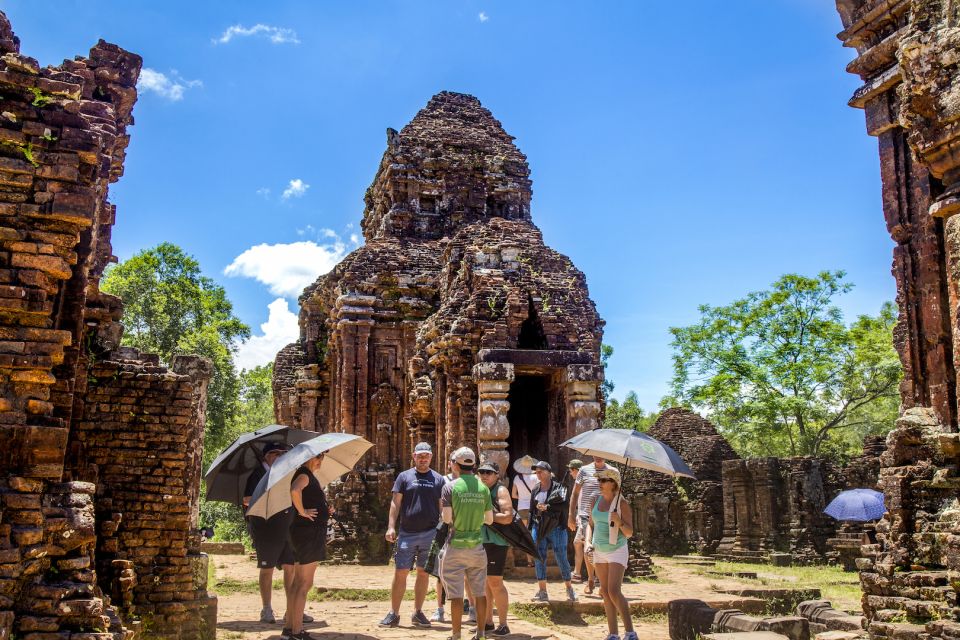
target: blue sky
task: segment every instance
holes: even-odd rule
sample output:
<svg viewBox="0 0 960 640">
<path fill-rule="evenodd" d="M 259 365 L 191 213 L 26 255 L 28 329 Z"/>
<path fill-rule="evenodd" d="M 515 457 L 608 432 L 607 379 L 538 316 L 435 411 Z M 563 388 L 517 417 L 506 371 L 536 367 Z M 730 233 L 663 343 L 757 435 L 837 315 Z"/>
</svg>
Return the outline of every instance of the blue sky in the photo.
<svg viewBox="0 0 960 640">
<path fill-rule="evenodd" d="M 862 113 L 845 105 L 858 81 L 843 70 L 853 55 L 835 37 L 841 25 L 832 3 L 819 0 L 746 0 L 685 3 L 459 0 L 314 2 L 10 0 L 0 2 L 22 41 L 22 51 L 48 65 L 84 53 L 101 37 L 142 55 L 145 69 L 124 176 L 110 191 L 118 212 L 113 248 L 121 260 L 162 241 L 175 242 L 199 259 L 205 271 L 225 286 L 238 314 L 258 336 L 240 350 L 243 364 L 265 360 L 295 332 L 298 290 L 355 246 L 365 191 L 384 151 L 386 127 L 400 128 L 440 89 L 475 94 L 501 121 L 530 161 L 534 188 L 533 215 L 549 245 L 568 255 L 584 273 L 606 326 L 605 341 L 616 348 L 609 371 L 619 398 L 634 389 L 649 409 L 667 392 L 671 369 L 668 327 L 695 322 L 699 303 L 721 304 L 768 285 L 784 273 L 844 269 L 857 288 L 840 301 L 847 316 L 875 312 L 896 294 L 890 268 L 892 244 L 882 220 L 876 142 L 865 134 Z"/>
</svg>

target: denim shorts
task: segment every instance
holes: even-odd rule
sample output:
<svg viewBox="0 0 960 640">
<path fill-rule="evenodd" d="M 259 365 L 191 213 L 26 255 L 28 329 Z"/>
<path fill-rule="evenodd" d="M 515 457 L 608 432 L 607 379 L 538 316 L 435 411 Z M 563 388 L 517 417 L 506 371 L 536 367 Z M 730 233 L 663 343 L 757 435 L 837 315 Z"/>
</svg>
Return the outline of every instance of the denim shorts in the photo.
<svg viewBox="0 0 960 640">
<path fill-rule="evenodd" d="M 409 570 L 413 568 L 415 562 L 417 567 L 423 569 L 432 543 L 436 534 L 436 530 L 432 528 L 425 531 L 415 533 L 399 532 L 394 549 L 394 560 L 396 569 L 404 569 Z"/>
</svg>

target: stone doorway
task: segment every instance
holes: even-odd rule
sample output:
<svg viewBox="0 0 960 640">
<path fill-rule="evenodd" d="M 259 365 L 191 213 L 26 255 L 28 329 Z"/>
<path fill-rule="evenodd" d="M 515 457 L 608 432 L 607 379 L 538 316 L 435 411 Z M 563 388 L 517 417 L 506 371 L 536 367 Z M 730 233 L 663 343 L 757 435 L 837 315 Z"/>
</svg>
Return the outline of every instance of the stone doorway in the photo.
<svg viewBox="0 0 960 640">
<path fill-rule="evenodd" d="M 508 421 L 510 425 L 510 433 L 507 439 L 507 450 L 512 461 L 528 454 L 537 459 L 553 462 L 551 454 L 553 436 L 550 432 L 549 408 L 550 400 L 550 381 L 547 375 L 518 375 L 510 385 L 508 399 L 510 406 L 508 413 Z"/>
</svg>

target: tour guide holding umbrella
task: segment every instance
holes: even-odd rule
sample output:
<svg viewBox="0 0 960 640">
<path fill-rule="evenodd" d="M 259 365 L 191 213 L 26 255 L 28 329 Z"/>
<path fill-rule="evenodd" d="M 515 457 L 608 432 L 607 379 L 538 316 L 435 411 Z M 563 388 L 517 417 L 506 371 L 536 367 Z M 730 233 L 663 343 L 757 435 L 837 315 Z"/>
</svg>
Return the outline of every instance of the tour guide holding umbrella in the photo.
<svg viewBox="0 0 960 640">
<path fill-rule="evenodd" d="M 629 555 L 627 540 L 633 533 L 632 516 L 628 504 L 622 502 L 622 483 L 619 471 L 611 467 L 597 473 L 601 488 L 601 496 L 595 504 L 590 519 L 592 527 L 588 540 L 595 552 L 595 567 L 601 581 L 601 592 L 609 630 L 608 640 L 619 640 L 617 614 L 622 618 L 625 632 L 624 640 L 638 640 L 633 628 L 628 604 L 622 593 L 621 586 Z M 646 434 L 634 430 L 598 428 L 578 435 L 560 444 L 585 455 L 600 457 L 608 461 L 618 462 L 629 467 L 641 468 L 673 476 L 696 478 L 691 470 L 675 451 L 665 444 Z"/>
<path fill-rule="evenodd" d="M 317 563 L 324 556 L 326 536 L 326 502 L 322 487 L 352 470 L 357 461 L 374 445 L 357 435 L 341 433 L 328 433 L 299 444 L 276 461 L 254 491 L 247 514 L 268 518 L 293 506 L 298 515 L 290 530 L 290 537 L 297 563 L 296 576 L 286 618 L 289 628 L 284 628 L 281 635 L 283 639 L 311 640 L 311 636 L 303 629 L 303 616 L 307 595 L 312 586 Z"/>
</svg>

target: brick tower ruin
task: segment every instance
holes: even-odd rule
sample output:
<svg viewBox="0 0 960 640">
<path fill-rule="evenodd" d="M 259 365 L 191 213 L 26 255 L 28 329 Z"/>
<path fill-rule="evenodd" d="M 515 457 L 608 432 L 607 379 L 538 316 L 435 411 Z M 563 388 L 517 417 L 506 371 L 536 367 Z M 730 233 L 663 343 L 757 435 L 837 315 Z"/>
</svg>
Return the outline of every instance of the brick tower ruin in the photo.
<svg viewBox="0 0 960 640">
<path fill-rule="evenodd" d="M 905 370 L 901 391 L 904 413 L 887 439 L 886 451 L 882 454 L 879 486 L 886 496 L 888 514 L 877 524 L 877 544 L 863 546 L 864 557 L 858 560 L 864 593 L 863 606 L 872 638 L 960 638 L 960 501 L 960 434 L 958 430 L 957 370 L 960 358 L 960 144 L 960 5 L 954 0 L 836 0 L 844 29 L 838 37 L 858 55 L 846 68 L 864 81 L 849 103 L 865 111 L 868 133 L 879 140 L 884 217 L 895 244 L 893 263 L 900 317 L 894 338 Z"/>
<path fill-rule="evenodd" d="M 442 91 L 399 132 L 387 129 L 387 148 L 366 198 L 362 226 L 366 242 L 301 295 L 300 339 L 277 354 L 274 375 L 275 413 L 279 423 L 311 430 L 358 433 L 377 445 L 366 460 L 372 469 L 390 472 L 409 464 L 413 444 L 423 439 L 434 443 L 438 466 L 459 445 L 477 446 L 482 457 L 506 465 L 511 458 L 528 454 L 560 465 L 559 443 L 571 435 L 597 426 L 601 410 L 600 348 L 603 323 L 588 295 L 585 277 L 566 257 L 547 247 L 530 217 L 531 185 L 527 161 L 497 120 L 472 96 Z"/>
<path fill-rule="evenodd" d="M 206 591 L 207 569 L 197 530 L 200 470 L 207 385 L 213 369 L 207 360 L 189 356 L 176 357 L 168 369 L 157 358 L 120 345 L 122 307 L 118 298 L 99 292 L 100 276 L 113 257 L 110 241 L 116 210 L 107 200 L 108 186 L 121 177 L 142 58 L 101 40 L 88 55 L 46 69 L 22 53 L 5 15 L 0 11 L 0 470 L 0 640 L 126 640 L 138 629 L 153 638 L 204 639 L 215 636 L 216 599 Z"/>
</svg>

